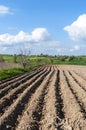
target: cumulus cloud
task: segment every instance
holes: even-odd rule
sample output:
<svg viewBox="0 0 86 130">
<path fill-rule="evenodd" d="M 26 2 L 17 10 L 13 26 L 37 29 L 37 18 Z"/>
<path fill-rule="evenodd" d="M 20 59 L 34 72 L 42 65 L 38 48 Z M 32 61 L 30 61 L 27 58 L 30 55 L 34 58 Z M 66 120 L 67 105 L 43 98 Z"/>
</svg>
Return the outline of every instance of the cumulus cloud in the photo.
<svg viewBox="0 0 86 130">
<path fill-rule="evenodd" d="M 71 52 L 80 50 L 80 46 L 79 45 L 75 45 L 74 47 L 70 49 Z"/>
<path fill-rule="evenodd" d="M 36 29 L 31 33 L 32 37 L 32 39 L 38 42 L 39 41 L 44 41 L 52 39 L 51 38 L 49 33 L 46 28 L 38 28 Z"/>
<path fill-rule="evenodd" d="M 13 14 L 8 7 L 4 6 L 5 5 L 0 5 L 0 15 L 9 14 Z"/>
<path fill-rule="evenodd" d="M 72 23 L 71 25 L 64 27 L 64 30 L 68 32 L 69 35 L 72 40 L 78 41 L 83 40 L 81 41 L 86 41 L 86 14 L 82 14 L 84 15 L 80 15 L 77 19 L 77 20 Z"/>
<path fill-rule="evenodd" d="M 4 52 L 11 53 L 20 53 L 16 50 L 20 50 L 18 49 L 24 47 L 28 49 L 29 48 L 31 50 L 32 54 L 42 54 L 40 53 L 47 54 L 57 54 L 57 49 L 60 44 L 60 42 L 52 39 L 51 35 L 50 34 L 46 28 L 36 28 L 30 33 L 22 31 L 19 31 L 19 33 L 15 35 L 13 35 L 8 33 L 2 34 L 0 36 L 0 45 L 2 48 L 6 47 L 6 51 Z"/>
<path fill-rule="evenodd" d="M 47 41 L 51 39 L 51 37 L 49 33 L 46 28 L 38 28 L 34 29 L 31 33 L 32 34 L 27 33 L 23 31 L 21 31 L 16 35 L 12 35 L 8 33 L 2 34 L 0 36 L 0 45 L 7 45 L 19 43 L 30 42 L 36 42 Z"/>
</svg>

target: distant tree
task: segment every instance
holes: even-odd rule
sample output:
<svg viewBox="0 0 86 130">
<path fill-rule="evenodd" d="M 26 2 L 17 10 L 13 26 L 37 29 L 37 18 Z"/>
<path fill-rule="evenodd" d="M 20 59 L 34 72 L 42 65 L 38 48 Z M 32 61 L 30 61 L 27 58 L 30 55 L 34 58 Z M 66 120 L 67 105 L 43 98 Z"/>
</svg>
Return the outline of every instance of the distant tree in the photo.
<svg viewBox="0 0 86 130">
<path fill-rule="evenodd" d="M 43 52 L 42 54 L 41 52 L 40 56 L 44 56 Z"/>
<path fill-rule="evenodd" d="M 63 55 L 65 56 L 59 56 L 58 55 L 57 60 L 62 61 L 67 61 L 65 60 L 69 57 L 67 56 Z"/>
<path fill-rule="evenodd" d="M 53 64 L 53 60 L 54 59 L 50 58 L 51 64 Z"/>
<path fill-rule="evenodd" d="M 17 63 L 17 57 L 15 53 L 13 56 L 13 62 L 16 63 Z"/>
<path fill-rule="evenodd" d="M 0 55 L 0 62 L 4 62 L 5 61 L 2 55 Z"/>
<path fill-rule="evenodd" d="M 28 57 L 30 55 L 31 51 L 24 48 L 22 49 L 20 49 L 20 61 L 24 69 L 26 68 L 29 62 Z"/>
<path fill-rule="evenodd" d="M 75 58 L 75 56 L 69 56 L 67 60 L 70 61 L 74 60 Z"/>
</svg>

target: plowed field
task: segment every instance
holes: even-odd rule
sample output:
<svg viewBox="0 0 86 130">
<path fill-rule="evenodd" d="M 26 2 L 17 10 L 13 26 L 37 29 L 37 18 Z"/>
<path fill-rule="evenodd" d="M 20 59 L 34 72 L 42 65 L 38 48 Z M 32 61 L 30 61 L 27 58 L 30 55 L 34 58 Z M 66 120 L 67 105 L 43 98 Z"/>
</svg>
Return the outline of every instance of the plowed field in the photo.
<svg viewBox="0 0 86 130">
<path fill-rule="evenodd" d="M 45 66 L 28 73 L 23 74 L 3 81 L 4 82 L 0 82 L 0 130 L 86 130 L 86 66 L 76 66 L 60 65 L 58 66 Z"/>
</svg>

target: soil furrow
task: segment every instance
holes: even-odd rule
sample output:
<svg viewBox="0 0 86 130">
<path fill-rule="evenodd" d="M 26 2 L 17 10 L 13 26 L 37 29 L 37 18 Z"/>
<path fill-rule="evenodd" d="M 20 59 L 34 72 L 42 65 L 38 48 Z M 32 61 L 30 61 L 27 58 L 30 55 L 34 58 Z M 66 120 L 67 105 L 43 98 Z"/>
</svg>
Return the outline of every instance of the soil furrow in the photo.
<svg viewBox="0 0 86 130">
<path fill-rule="evenodd" d="M 14 76 L 1 81 L 0 82 L 0 86 L 5 83 L 8 83 L 17 78 L 19 78 L 25 76 L 25 75 L 33 73 L 35 70 L 39 70 L 45 68 L 45 66 L 41 67 L 37 68 L 39 69 L 35 69 L 30 72 L 25 72 L 25 73 Z"/>
<path fill-rule="evenodd" d="M 44 104 L 42 112 L 42 116 L 41 120 L 40 124 L 41 122 L 40 130 L 57 130 L 57 114 L 56 110 L 57 112 L 55 104 L 56 103 L 55 90 L 55 83 L 56 79 L 57 71 L 55 71 L 47 87 L 47 91 L 44 99 Z"/>
<path fill-rule="evenodd" d="M 64 120 L 61 120 L 60 124 L 59 124 L 62 129 L 65 130 L 85 130 L 86 123 L 83 113 L 81 113 L 81 108 L 76 99 L 74 95 L 71 91 L 69 87 L 69 85 L 66 78 L 63 73 L 64 72 L 60 71 L 60 82 L 61 94 L 63 101 L 63 107 L 65 115 L 65 116 Z"/>
<path fill-rule="evenodd" d="M 64 119 L 65 114 L 64 116 L 63 105 L 63 100 L 61 96 L 61 92 L 60 83 L 60 70 L 58 70 L 56 80 L 55 86 L 56 85 L 55 91 L 56 99 L 56 105 L 57 115 L 58 119 L 57 117 L 58 128 L 57 126 L 58 130 L 62 130 L 61 129 L 59 125 L 59 122 L 63 119 Z"/>
<path fill-rule="evenodd" d="M 74 94 L 76 99 L 80 106 L 85 116 L 86 116 L 86 93 L 74 80 L 68 72 L 69 71 L 64 71 L 64 72 L 66 79 L 66 80 L 68 83 L 72 93 Z"/>
<path fill-rule="evenodd" d="M 18 96 L 20 94 L 30 85 L 40 76 L 47 70 L 44 70 L 44 71 L 37 74 L 29 80 L 21 85 L 19 86 L 17 86 L 19 87 L 12 90 L 12 91 L 5 96 L 4 96 L 2 100 L 1 98 L 0 105 L 0 113 L 3 114 L 7 106 L 9 106 L 13 103 L 11 102 L 15 102 L 15 100 Z M 4 108 L 5 108 L 5 109 L 4 110 Z"/>
<path fill-rule="evenodd" d="M 12 127 L 15 127 L 17 120 L 18 116 L 21 115 L 24 110 L 25 106 L 29 100 L 32 94 L 35 93 L 36 90 L 39 86 L 43 80 L 45 76 L 49 73 L 49 72 L 50 71 L 46 72 L 41 76 L 38 78 L 37 79 L 33 84 L 29 86 L 30 87 L 25 90 L 24 91 L 19 97 L 16 101 L 16 102 L 13 103 L 5 112 L 1 117 L 0 120 L 0 127 L 2 130 L 7 129 L 9 129 L 9 126 L 11 126 L 10 130 Z"/>
<path fill-rule="evenodd" d="M 76 74 L 85 80 L 86 80 L 86 71 L 83 73 L 79 73 L 81 72 L 74 71 Z"/>
<path fill-rule="evenodd" d="M 85 82 L 86 76 L 86 68 L 85 66 L 63 65 L 46 65 L 32 71 L 15 76 L 6 80 L 0 81 L 0 130 L 86 130 L 86 80 Z"/>
<path fill-rule="evenodd" d="M 24 130 L 28 130 L 26 129 L 33 130 L 38 130 L 39 128 L 39 126 L 40 122 L 39 124 L 42 115 L 42 111 L 44 98 L 45 94 L 46 94 L 47 86 L 49 83 L 49 81 L 53 73 L 52 70 L 43 81 L 42 83 L 36 91 L 35 93 L 31 98 L 29 104 L 28 102 L 28 106 L 26 110 L 22 116 L 19 121 L 20 122 L 16 130 L 21 130 L 19 129 Z"/>
<path fill-rule="evenodd" d="M 6 87 L 7 88 L 2 89 L 0 93 L 0 98 L 1 98 L 8 93 L 8 92 L 17 87 L 21 84 L 25 82 L 34 76 L 38 73 L 40 73 L 40 71 L 36 71 L 38 72 L 35 72 L 28 76 L 18 81 L 15 80 L 15 83 L 11 85 Z M 42 73 L 42 70 L 41 71 Z M 45 71 L 46 71 L 46 70 L 45 69 Z"/>
<path fill-rule="evenodd" d="M 33 75 L 43 70 L 43 68 L 39 69 L 35 70 L 37 71 L 28 72 L 24 74 L 23 74 L 20 76 L 15 78 L 15 77 L 11 80 L 10 80 L 7 82 L 5 82 L 0 85 L 0 90 L 8 86 L 8 85 L 12 85 L 14 83 L 19 81 L 19 83 L 22 83 L 26 81 L 28 79 Z M 22 82 L 20 82 L 20 81 L 21 81 Z"/>
<path fill-rule="evenodd" d="M 76 82 L 76 84 L 77 82 L 80 87 L 81 85 L 81 87 L 85 92 L 86 90 L 86 81 L 76 74 L 72 71 L 71 73 L 69 70 L 69 73 Z"/>
</svg>

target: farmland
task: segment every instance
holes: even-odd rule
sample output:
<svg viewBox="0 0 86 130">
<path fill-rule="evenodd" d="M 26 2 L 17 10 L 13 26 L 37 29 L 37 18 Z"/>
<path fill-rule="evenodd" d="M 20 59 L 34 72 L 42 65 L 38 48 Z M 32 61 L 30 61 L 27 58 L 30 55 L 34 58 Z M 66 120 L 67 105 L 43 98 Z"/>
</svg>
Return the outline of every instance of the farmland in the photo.
<svg viewBox="0 0 86 130">
<path fill-rule="evenodd" d="M 27 71 L 30 71 L 35 68 L 45 65 L 55 65 L 59 64 L 58 65 L 62 64 L 67 65 L 81 65 L 85 66 L 86 64 L 86 56 L 59 56 L 61 55 L 55 56 L 43 55 L 43 54 L 36 56 L 37 55 L 28 56 L 24 56 L 24 59 L 26 59 L 26 61 L 23 61 L 26 63 L 26 67 L 24 69 L 24 65 L 23 67 L 21 60 L 21 55 L 8 55 L 2 54 L 4 55 L 0 55 L 0 80 L 2 80 L 13 76 Z"/>
<path fill-rule="evenodd" d="M 28 72 L 6 79 L 1 82 L 0 83 L 0 129 L 3 130 L 86 130 L 86 66 L 62 65 L 45 65 L 43 66 L 38 68 L 32 71 Z"/>
</svg>

